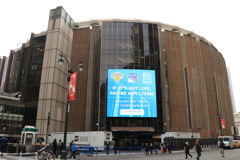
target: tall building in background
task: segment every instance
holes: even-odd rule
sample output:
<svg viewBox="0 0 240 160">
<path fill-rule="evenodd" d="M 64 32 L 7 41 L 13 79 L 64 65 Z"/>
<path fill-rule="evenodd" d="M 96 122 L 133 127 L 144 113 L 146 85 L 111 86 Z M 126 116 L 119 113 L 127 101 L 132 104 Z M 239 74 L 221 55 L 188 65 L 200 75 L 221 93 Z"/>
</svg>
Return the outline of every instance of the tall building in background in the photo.
<svg viewBox="0 0 240 160">
<path fill-rule="evenodd" d="M 232 83 L 230 71 L 230 69 L 231 68 L 227 67 L 227 71 L 229 83 L 230 90 L 231 98 L 232 105 L 233 113 L 237 113 L 235 103 L 234 95 Z"/>
<path fill-rule="evenodd" d="M 6 57 L 4 56 L 1 58 L 0 56 L 0 71 L 4 70 L 3 69 Z M 0 92 L 2 92 L 3 91 L 1 86 L 1 82 L 0 84 Z M 2 78 L 2 71 L 0 74 L 0 82 Z"/>
<path fill-rule="evenodd" d="M 61 6 L 50 11 L 47 31 L 37 34 L 32 33 L 29 41 L 16 50 L 11 50 L 6 69 L 1 70 L 2 79 L 1 84 L 4 89 L 2 94 L 9 94 L 0 98 L 0 106 L 1 111 L 0 118 L 2 127 L 7 126 L 4 132 L 10 137 L 18 136 L 23 125 L 35 125 L 39 130 L 39 137 L 45 137 L 48 128 L 48 132 L 59 132 L 64 130 L 67 91 L 68 85 L 66 80 L 68 68 L 67 64 L 60 66 L 57 62 L 60 53 L 68 58 L 71 67 L 75 61 L 82 60 L 84 64 L 84 70 L 77 75 L 76 100 L 72 101 L 69 114 L 67 131 L 112 131 L 115 141 L 121 145 L 138 145 L 142 142 L 152 140 L 167 132 L 189 132 L 200 133 L 202 138 L 212 138 L 221 135 L 234 135 L 234 122 L 229 83 L 225 61 L 222 55 L 213 44 L 203 37 L 184 29 L 158 22 L 135 20 L 116 19 L 87 21 L 75 23 L 65 10 Z M 220 121 L 225 121 L 227 128 L 221 128 Z M 48 126 L 48 115 L 50 115 L 50 123 Z M 13 133 L 16 125 L 18 129 Z M 211 136 L 209 131 L 213 132 Z"/>
<path fill-rule="evenodd" d="M 1 78 L 1 81 L 0 86 L 2 92 L 5 84 L 6 75 L 8 66 L 8 63 L 9 57 L 5 57 L 5 55 L 2 60 L 1 67 L 1 76 L 0 74 Z"/>
</svg>

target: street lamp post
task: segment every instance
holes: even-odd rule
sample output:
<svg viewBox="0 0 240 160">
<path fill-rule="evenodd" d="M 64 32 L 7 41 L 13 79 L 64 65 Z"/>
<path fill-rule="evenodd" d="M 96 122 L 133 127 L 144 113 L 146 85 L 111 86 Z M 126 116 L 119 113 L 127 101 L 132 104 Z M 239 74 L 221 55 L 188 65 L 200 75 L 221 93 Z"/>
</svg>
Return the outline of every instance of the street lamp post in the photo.
<svg viewBox="0 0 240 160">
<path fill-rule="evenodd" d="M 192 136 L 191 136 L 193 139 L 193 128 L 191 129 L 192 131 Z"/>
<path fill-rule="evenodd" d="M 99 132 L 99 123 L 96 124 L 97 126 Z"/>
<path fill-rule="evenodd" d="M 63 148 L 61 156 L 61 159 L 67 159 L 66 143 L 67 135 L 67 126 L 68 120 L 69 104 L 70 106 L 69 102 L 68 95 L 67 93 L 66 111 L 65 120 L 64 133 Z M 67 62 L 68 66 L 68 68 L 67 83 L 69 83 L 71 75 L 73 72 L 74 67 L 76 63 L 80 63 L 78 67 L 81 72 L 83 69 L 83 63 L 82 61 L 78 61 L 74 62 L 73 66 L 70 69 L 70 65 L 67 58 L 64 55 L 60 54 L 59 53 L 60 58 L 57 61 L 60 65 L 64 63 L 64 58 Z"/>
<path fill-rule="evenodd" d="M 221 116 L 223 115 L 219 114 L 218 113 L 219 120 L 220 132 L 220 133 L 222 137 L 222 133 L 221 120 Z"/>
</svg>

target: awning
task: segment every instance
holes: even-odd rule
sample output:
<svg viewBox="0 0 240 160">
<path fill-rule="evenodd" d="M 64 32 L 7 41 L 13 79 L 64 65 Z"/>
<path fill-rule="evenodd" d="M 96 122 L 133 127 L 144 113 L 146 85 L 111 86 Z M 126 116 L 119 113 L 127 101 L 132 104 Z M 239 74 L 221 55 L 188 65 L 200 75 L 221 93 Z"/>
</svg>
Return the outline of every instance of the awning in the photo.
<svg viewBox="0 0 240 160">
<path fill-rule="evenodd" d="M 111 127 L 111 131 L 122 131 L 137 132 L 147 132 L 145 131 L 149 132 L 153 132 L 156 130 L 152 127 Z"/>
</svg>

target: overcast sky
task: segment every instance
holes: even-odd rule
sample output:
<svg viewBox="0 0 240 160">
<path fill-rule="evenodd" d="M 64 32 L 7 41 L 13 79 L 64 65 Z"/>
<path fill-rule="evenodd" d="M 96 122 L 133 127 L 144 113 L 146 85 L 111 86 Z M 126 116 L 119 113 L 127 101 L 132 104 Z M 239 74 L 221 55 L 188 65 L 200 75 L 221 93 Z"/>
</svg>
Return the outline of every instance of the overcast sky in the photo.
<svg viewBox="0 0 240 160">
<path fill-rule="evenodd" d="M 225 59 L 227 65 L 230 69 L 237 112 L 240 112 L 240 77 L 239 73 L 240 65 L 240 40 L 240 32 L 237 30 L 240 29 L 240 0 L 154 0 L 149 0 L 145 1 L 137 0 L 123 0 L 119 1 L 113 0 L 47 0 L 38 1 L 32 0 L 11 0 L 5 1 L 1 0 L 0 5 L 1 24 L 0 27 L 1 34 L 0 43 L 0 56 L 8 56 L 10 52 L 10 49 L 15 49 L 28 40 L 31 33 L 39 33 L 46 30 L 47 28 L 49 13 L 50 9 L 54 9 L 58 6 L 63 6 L 67 13 L 72 17 L 74 21 L 82 21 L 96 19 L 108 19 L 115 18 L 138 19 L 156 21 L 173 25 L 189 30 L 205 38 L 209 41 L 221 52 Z"/>
</svg>

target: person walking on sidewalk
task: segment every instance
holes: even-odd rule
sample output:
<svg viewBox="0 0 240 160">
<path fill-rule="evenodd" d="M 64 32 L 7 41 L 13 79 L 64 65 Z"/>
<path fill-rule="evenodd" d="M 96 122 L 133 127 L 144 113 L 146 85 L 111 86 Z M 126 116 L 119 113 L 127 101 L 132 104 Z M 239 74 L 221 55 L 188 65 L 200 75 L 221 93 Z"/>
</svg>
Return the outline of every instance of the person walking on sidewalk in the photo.
<svg viewBox="0 0 240 160">
<path fill-rule="evenodd" d="M 107 141 L 106 148 L 107 155 L 109 155 L 110 150 L 110 146 L 108 142 Z"/>
<path fill-rule="evenodd" d="M 56 153 L 57 149 L 57 140 L 55 138 L 54 141 L 52 143 L 52 148 L 54 157 L 58 156 L 57 155 L 57 151 Z"/>
<path fill-rule="evenodd" d="M 142 143 L 141 150 L 140 156 L 141 155 L 145 155 L 145 148 L 144 143 Z"/>
<path fill-rule="evenodd" d="M 57 145 L 58 145 L 58 149 L 59 151 L 56 157 L 57 159 L 59 155 L 62 155 L 63 143 L 62 141 L 61 143 L 61 139 L 60 139 Z"/>
<path fill-rule="evenodd" d="M 5 148 L 6 148 L 8 142 L 8 138 L 7 138 L 3 136 L 0 140 L 1 154 L 1 156 L 3 156 L 2 152 L 3 154 L 5 152 Z"/>
<path fill-rule="evenodd" d="M 150 144 L 150 148 L 149 146 L 150 152 L 152 155 L 153 153 L 153 146 L 151 142 Z"/>
<path fill-rule="evenodd" d="M 159 148 L 157 144 L 155 142 L 153 147 L 156 155 L 157 153 L 158 155 L 158 148 Z"/>
<path fill-rule="evenodd" d="M 172 153 L 172 146 L 169 142 L 167 145 L 167 147 L 168 153 Z"/>
<path fill-rule="evenodd" d="M 149 155 L 149 147 L 147 142 L 144 149 L 146 153 L 145 154 L 146 156 Z"/>
<path fill-rule="evenodd" d="M 117 155 L 118 149 L 119 151 L 119 147 L 118 143 L 115 143 L 114 148 L 115 155 Z"/>
<path fill-rule="evenodd" d="M 72 146 L 72 145 L 74 141 L 73 139 L 69 144 L 69 148 L 68 159 L 72 154 L 72 148 L 71 150 Z"/>
<path fill-rule="evenodd" d="M 77 149 L 75 143 L 73 143 L 71 148 L 72 150 L 72 154 L 69 158 L 70 160 L 73 156 L 73 159 L 76 159 L 76 151 Z"/>
<path fill-rule="evenodd" d="M 196 159 L 199 160 L 200 160 L 202 149 L 198 139 L 197 139 L 195 144 L 195 148 L 197 153 L 197 155 Z"/>
<path fill-rule="evenodd" d="M 163 154 L 166 153 L 167 149 L 167 147 L 165 143 L 164 142 L 162 148 L 163 146 Z"/>
<path fill-rule="evenodd" d="M 221 140 L 219 144 L 219 150 L 222 155 L 223 158 L 224 156 L 224 149 L 225 145 L 222 140 Z"/>
<path fill-rule="evenodd" d="M 190 146 L 188 142 L 186 142 L 185 151 L 186 158 L 184 159 L 188 159 L 188 157 L 189 155 L 192 159 L 192 155 L 189 154 L 189 152 Z"/>
</svg>

